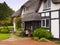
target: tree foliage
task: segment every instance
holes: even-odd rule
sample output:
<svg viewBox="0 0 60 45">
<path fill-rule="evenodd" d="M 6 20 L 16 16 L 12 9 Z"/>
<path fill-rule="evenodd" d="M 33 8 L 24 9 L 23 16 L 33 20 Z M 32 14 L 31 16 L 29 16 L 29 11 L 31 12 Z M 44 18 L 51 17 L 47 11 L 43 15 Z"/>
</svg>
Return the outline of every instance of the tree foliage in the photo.
<svg viewBox="0 0 60 45">
<path fill-rule="evenodd" d="M 22 18 L 20 17 L 19 16 L 16 20 L 16 24 L 17 28 L 21 28 Z"/>
<path fill-rule="evenodd" d="M 11 21 L 11 16 L 14 12 L 5 2 L 4 3 L 0 3 L 0 24 L 3 23 L 1 24 L 6 23 L 10 23 Z"/>
<path fill-rule="evenodd" d="M 8 25 L 13 23 L 11 23 L 12 21 L 11 15 L 15 12 L 7 5 L 4 1 L 4 3 L 0 3 L 0 26 L 3 26 L 5 30 L 5 26 L 8 31 L 9 31 L 8 26 Z M 1 28 L 0 31 L 2 30 Z"/>
</svg>

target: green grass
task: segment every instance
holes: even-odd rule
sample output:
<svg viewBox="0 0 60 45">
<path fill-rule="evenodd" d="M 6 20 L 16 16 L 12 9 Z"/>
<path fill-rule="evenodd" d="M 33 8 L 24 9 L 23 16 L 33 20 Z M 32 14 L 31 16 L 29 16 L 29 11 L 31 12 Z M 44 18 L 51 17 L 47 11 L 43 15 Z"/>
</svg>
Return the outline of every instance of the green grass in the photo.
<svg viewBox="0 0 60 45">
<path fill-rule="evenodd" d="M 38 41 L 45 42 L 49 42 L 51 41 L 45 38 L 42 38 Z"/>
<path fill-rule="evenodd" d="M 8 31 L 7 28 L 8 27 L 1 26 L 0 29 L 1 30 L 0 33 L 0 40 L 8 39 L 10 36 L 9 31 L 10 30 L 13 29 L 13 26 L 8 26 L 9 30 Z"/>
<path fill-rule="evenodd" d="M 10 36 L 10 34 L 8 33 L 0 33 L 0 41 L 6 39 L 8 39 Z"/>
</svg>

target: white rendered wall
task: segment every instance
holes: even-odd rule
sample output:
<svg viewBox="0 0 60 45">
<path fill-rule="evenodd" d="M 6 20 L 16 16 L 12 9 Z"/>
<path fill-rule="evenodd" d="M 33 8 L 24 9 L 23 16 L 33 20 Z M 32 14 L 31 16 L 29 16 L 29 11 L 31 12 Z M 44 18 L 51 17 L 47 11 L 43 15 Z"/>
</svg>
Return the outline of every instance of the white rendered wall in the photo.
<svg viewBox="0 0 60 45">
<path fill-rule="evenodd" d="M 25 13 L 24 10 L 24 8 L 22 11 L 21 18 L 23 18 Z"/>
<path fill-rule="evenodd" d="M 43 1 L 42 3 L 38 12 L 38 13 L 43 12 Z"/>
<path fill-rule="evenodd" d="M 51 20 L 51 31 L 54 37 L 55 38 L 59 38 L 59 20 L 57 19 L 55 20 Z"/>
<path fill-rule="evenodd" d="M 60 4 L 54 4 L 51 0 L 51 9 L 50 10 L 46 10 L 46 11 L 55 10 L 60 9 Z M 42 2 L 42 3 L 38 12 L 38 13 L 42 12 L 46 12 L 42 10 L 45 8 L 42 6 L 44 6 L 44 2 Z"/>
<path fill-rule="evenodd" d="M 59 11 L 54 11 L 56 12 L 51 12 L 51 18 L 59 18 Z"/>
<path fill-rule="evenodd" d="M 51 10 L 55 10 L 60 9 L 60 4 L 54 4 L 51 0 Z"/>
<path fill-rule="evenodd" d="M 56 18 L 59 18 L 59 12 L 57 11 L 53 12 L 51 12 L 51 19 L 54 19 L 52 20 L 51 21 L 51 31 L 54 36 L 54 38 L 59 38 L 59 19 Z"/>
<path fill-rule="evenodd" d="M 54 19 L 52 20 L 51 21 L 51 31 L 54 36 L 54 38 L 59 38 L 59 19 Z M 60 9 L 60 4 L 54 4 L 51 0 L 51 9 L 49 11 L 51 10 L 55 10 Z M 56 12 L 52 12 L 51 14 L 51 18 L 59 18 L 59 14 L 57 10 Z M 38 13 L 45 12 L 49 10 L 43 11 L 44 7 L 43 9 L 44 3 L 42 2 L 41 6 L 38 12 Z M 46 15 L 48 16 L 50 14 L 47 13 Z M 44 14 L 41 15 L 44 16 Z"/>
</svg>

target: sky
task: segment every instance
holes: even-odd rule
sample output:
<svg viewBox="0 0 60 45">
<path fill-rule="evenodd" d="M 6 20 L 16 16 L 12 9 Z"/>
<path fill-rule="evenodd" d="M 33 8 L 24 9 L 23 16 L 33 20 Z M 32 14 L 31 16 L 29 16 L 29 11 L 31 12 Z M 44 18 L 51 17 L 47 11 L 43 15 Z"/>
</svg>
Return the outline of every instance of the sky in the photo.
<svg viewBox="0 0 60 45">
<path fill-rule="evenodd" d="M 29 0 L 0 0 L 0 3 L 3 3 L 5 1 L 7 5 L 15 11 L 17 11 L 24 3 L 28 1 Z"/>
</svg>

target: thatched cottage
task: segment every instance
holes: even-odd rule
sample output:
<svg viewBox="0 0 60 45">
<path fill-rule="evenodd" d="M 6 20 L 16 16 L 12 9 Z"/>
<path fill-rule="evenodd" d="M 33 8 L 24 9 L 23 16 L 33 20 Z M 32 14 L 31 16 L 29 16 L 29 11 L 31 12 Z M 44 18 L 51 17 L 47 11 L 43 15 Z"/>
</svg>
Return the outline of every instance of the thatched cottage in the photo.
<svg viewBox="0 0 60 45">
<path fill-rule="evenodd" d="M 31 31 L 33 31 L 37 28 L 43 28 L 48 29 L 48 31 L 52 32 L 52 33 L 55 39 L 56 38 L 60 38 L 60 0 L 29 0 L 23 5 L 22 5 L 20 9 L 11 16 L 15 18 L 13 19 L 14 21 L 14 31 L 15 29 L 15 20 L 17 16 L 17 19 L 20 15 L 21 17 L 23 22 L 22 23 L 22 28 L 23 26 L 24 30 L 31 29 Z"/>
</svg>

